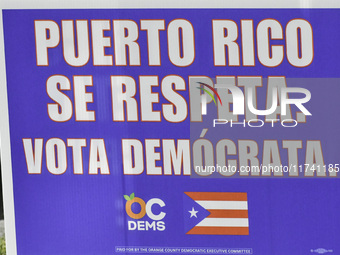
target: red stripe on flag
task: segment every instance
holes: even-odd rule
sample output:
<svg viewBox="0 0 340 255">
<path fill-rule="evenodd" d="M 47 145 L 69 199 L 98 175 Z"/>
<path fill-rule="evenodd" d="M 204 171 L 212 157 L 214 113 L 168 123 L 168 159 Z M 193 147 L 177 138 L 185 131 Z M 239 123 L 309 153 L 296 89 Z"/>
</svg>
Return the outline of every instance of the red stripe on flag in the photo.
<svg viewBox="0 0 340 255">
<path fill-rule="evenodd" d="M 206 217 L 208 218 L 248 218 L 248 210 L 208 210 L 210 213 L 211 214 Z"/>
<path fill-rule="evenodd" d="M 249 228 L 247 227 L 194 227 L 194 228 L 190 230 L 187 234 L 198 235 L 249 235 Z"/>
<path fill-rule="evenodd" d="M 194 200 L 213 201 L 247 201 L 247 193 L 226 192 L 225 192 L 183 192 L 187 195 Z"/>
</svg>

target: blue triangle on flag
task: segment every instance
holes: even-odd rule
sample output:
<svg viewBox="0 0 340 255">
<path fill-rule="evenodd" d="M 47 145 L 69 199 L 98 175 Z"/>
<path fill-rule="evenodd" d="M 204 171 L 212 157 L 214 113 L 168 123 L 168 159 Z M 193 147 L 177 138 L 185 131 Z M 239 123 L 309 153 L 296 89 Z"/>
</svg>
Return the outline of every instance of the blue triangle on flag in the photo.
<svg viewBox="0 0 340 255">
<path fill-rule="evenodd" d="M 185 194 L 183 194 L 184 197 L 183 202 L 183 206 L 184 212 L 183 210 L 184 220 L 184 225 L 185 233 L 186 233 L 204 219 L 211 213 L 208 211 L 193 200 L 188 196 Z"/>
</svg>

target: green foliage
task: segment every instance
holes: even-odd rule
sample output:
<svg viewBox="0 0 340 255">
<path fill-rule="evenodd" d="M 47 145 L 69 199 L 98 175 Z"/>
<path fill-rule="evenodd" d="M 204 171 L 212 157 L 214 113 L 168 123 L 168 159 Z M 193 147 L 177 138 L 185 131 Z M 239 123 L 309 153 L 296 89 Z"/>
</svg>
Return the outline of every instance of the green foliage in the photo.
<svg viewBox="0 0 340 255">
<path fill-rule="evenodd" d="M 128 201 L 134 199 L 135 195 L 133 192 L 130 196 L 126 195 L 124 195 L 124 198 Z M 0 253 L 0 255 L 1 255 L 1 254 Z"/>
<path fill-rule="evenodd" d="M 6 255 L 6 245 L 5 238 L 3 237 L 1 238 L 0 239 L 0 255 Z"/>
</svg>

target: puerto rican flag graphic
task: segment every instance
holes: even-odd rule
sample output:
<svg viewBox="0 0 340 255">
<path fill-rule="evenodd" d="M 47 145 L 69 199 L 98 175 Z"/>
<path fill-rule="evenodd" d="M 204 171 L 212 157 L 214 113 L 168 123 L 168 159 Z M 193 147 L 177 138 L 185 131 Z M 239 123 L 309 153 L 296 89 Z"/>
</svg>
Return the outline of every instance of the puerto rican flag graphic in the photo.
<svg viewBox="0 0 340 255">
<path fill-rule="evenodd" d="M 204 209 L 208 212 L 205 217 L 185 234 L 198 235 L 249 235 L 248 205 L 247 198 L 247 193 L 229 192 L 185 192 L 186 195 L 196 202 L 200 206 L 198 207 Z M 190 212 L 190 219 L 192 216 L 196 217 L 200 210 L 193 206 Z"/>
</svg>

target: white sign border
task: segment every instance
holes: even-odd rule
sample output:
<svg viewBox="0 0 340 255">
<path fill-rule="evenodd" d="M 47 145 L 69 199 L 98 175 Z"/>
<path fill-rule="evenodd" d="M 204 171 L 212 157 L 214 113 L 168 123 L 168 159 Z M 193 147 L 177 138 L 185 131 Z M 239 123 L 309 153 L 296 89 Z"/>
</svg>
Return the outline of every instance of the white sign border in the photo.
<svg viewBox="0 0 340 255">
<path fill-rule="evenodd" d="M 340 1 L 336 0 L 281 0 L 277 1 L 265 0 L 195 0 L 177 0 L 173 1 L 169 0 L 127 0 L 125 1 L 119 0 L 41 0 L 2 0 L 0 4 L 1 11 L 0 16 L 0 110 L 0 132 L 2 175 L 4 209 L 5 223 L 6 249 L 8 255 L 17 254 L 16 238 L 15 217 L 12 174 L 11 151 L 10 141 L 9 122 L 7 94 L 7 87 L 5 61 L 2 10 L 15 9 L 29 10 L 30 9 L 190 9 L 233 9 L 237 8 L 254 9 L 287 9 L 291 8 L 302 9 L 313 9 L 340 8 Z"/>
<path fill-rule="evenodd" d="M 124 8 L 129 9 L 145 9 L 172 8 L 185 9 L 189 8 L 194 9 L 235 8 L 249 8 L 253 9 L 266 8 L 273 8 L 277 9 L 288 8 L 340 8 L 340 1 L 336 0 L 266 0 L 189 0 L 112 0 L 2 0 L 1 5 L 2 9 L 86 9 L 106 9 L 111 8 L 116 9 L 120 9 Z"/>
<path fill-rule="evenodd" d="M 0 134 L 1 164 L 3 197 L 4 209 L 5 230 L 6 246 L 6 254 L 17 254 L 16 243 L 15 213 L 14 206 L 13 186 L 12 173 L 11 148 L 10 142 L 8 105 L 6 71 L 5 64 L 4 39 L 3 28 L 2 10 L 0 16 L 0 83 Z"/>
</svg>

